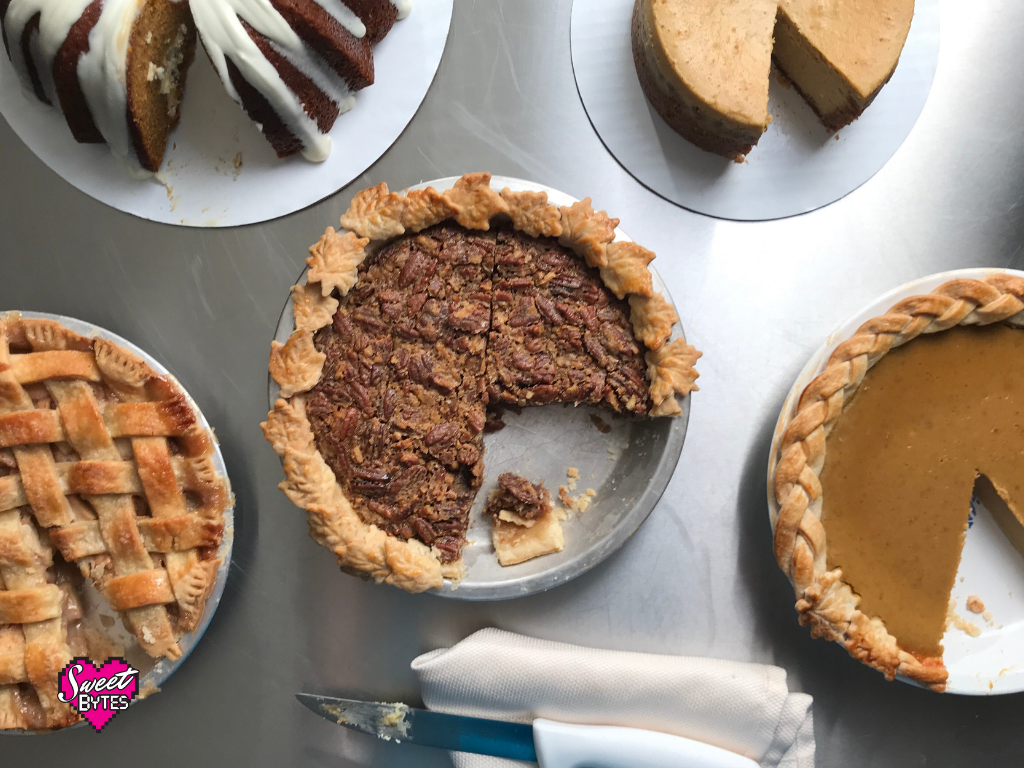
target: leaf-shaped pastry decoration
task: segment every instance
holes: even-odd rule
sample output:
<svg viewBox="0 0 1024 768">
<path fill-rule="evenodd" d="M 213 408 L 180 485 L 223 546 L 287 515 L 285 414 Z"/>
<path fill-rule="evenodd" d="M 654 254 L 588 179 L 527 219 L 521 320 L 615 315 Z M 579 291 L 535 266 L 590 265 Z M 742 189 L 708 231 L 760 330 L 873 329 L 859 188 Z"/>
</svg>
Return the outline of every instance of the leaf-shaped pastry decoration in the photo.
<svg viewBox="0 0 1024 768">
<path fill-rule="evenodd" d="M 277 398 L 273 410 L 268 413 L 267 421 L 260 425 L 265 437 L 279 455 L 284 456 L 287 451 L 306 451 L 313 442 L 313 437 L 309 421 L 305 415 L 301 399 L 297 397 L 290 402 L 282 398 Z"/>
<path fill-rule="evenodd" d="M 649 392 L 655 407 L 651 415 L 673 415 L 679 412 L 677 403 L 674 407 L 668 400 L 673 400 L 676 394 L 684 395 L 698 389 L 695 382 L 699 375 L 693 366 L 703 354 L 680 338 L 663 345 L 661 349 L 647 351 L 645 358 L 648 366 Z"/>
<path fill-rule="evenodd" d="M 402 216 L 402 224 L 409 231 L 418 232 L 459 214 L 460 208 L 449 201 L 432 187 L 408 192 Z"/>
<path fill-rule="evenodd" d="M 319 379 L 326 356 L 315 349 L 310 331 L 295 331 L 283 345 L 272 340 L 269 367 L 272 378 L 281 386 L 281 397 L 288 398 L 299 392 L 307 391 L 313 387 Z"/>
<path fill-rule="evenodd" d="M 681 415 L 682 409 L 673 395 L 667 398 L 650 410 L 649 416 L 654 417 L 660 417 L 664 416 L 671 417 Z"/>
<path fill-rule="evenodd" d="M 95 361 L 105 381 L 114 389 L 122 392 L 127 391 L 139 393 L 155 374 L 145 362 L 121 347 L 104 339 L 96 338 L 94 342 Z"/>
<path fill-rule="evenodd" d="M 513 191 L 505 186 L 501 193 L 501 197 L 507 204 L 515 228 L 534 237 L 557 237 L 562 233 L 561 214 L 557 207 L 548 204 L 548 197 L 545 192 Z"/>
<path fill-rule="evenodd" d="M 445 200 L 458 209 L 456 220 L 463 226 L 470 229 L 489 230 L 489 218 L 500 213 L 508 213 L 509 207 L 499 194 L 490 189 L 491 173 L 480 172 L 464 175 L 456 182 L 453 188 L 442 194 Z"/>
<path fill-rule="evenodd" d="M 402 220 L 406 199 L 397 193 L 390 193 L 386 184 L 382 182 L 376 186 L 361 191 L 353 198 L 347 211 L 340 219 L 341 226 L 359 236 L 373 240 L 385 239 L 405 234 Z"/>
<path fill-rule="evenodd" d="M 365 526 L 362 537 L 349 539 L 343 553 L 335 550 L 340 565 L 347 570 L 354 570 L 368 575 L 378 583 L 382 583 L 391 572 L 386 561 L 386 549 L 389 536 L 383 531 L 373 526 Z"/>
<path fill-rule="evenodd" d="M 312 255 L 305 260 L 309 266 L 308 283 L 320 283 L 322 296 L 329 296 L 336 287 L 341 296 L 345 296 L 358 279 L 358 267 L 365 257 L 365 247 L 370 240 L 364 238 L 360 238 L 350 232 L 340 236 L 333 228 L 328 227 L 324 234 L 309 250 Z"/>
<path fill-rule="evenodd" d="M 308 510 L 312 505 L 321 505 L 333 510 L 338 493 L 335 476 L 320 454 L 314 449 L 305 451 L 288 451 L 284 457 L 284 467 L 286 478 L 278 486 L 295 505 Z"/>
<path fill-rule="evenodd" d="M 430 548 L 415 539 L 404 541 L 390 536 L 385 539 L 385 556 L 386 562 L 391 571 L 390 575 L 385 579 L 387 583 L 413 593 L 417 593 L 433 588 L 440 588 L 443 584 L 440 562 L 432 555 Z"/>
<path fill-rule="evenodd" d="M 331 295 L 323 297 L 319 284 L 307 284 L 305 285 L 294 285 L 291 289 L 295 326 L 297 330 L 307 329 L 313 331 L 318 330 L 331 323 L 333 316 L 339 305 L 339 301 Z"/>
<path fill-rule="evenodd" d="M 633 242 L 622 241 L 609 243 L 606 247 L 606 265 L 599 270 L 604 284 L 621 300 L 628 294 L 638 294 L 649 297 L 653 292 L 652 279 L 647 265 L 656 257 L 654 253 Z"/>
<path fill-rule="evenodd" d="M 606 246 L 614 240 L 614 229 L 619 225 L 619 220 L 608 217 L 605 211 L 594 212 L 589 197 L 570 205 L 560 208 L 562 233 L 558 240 L 562 245 L 572 248 L 576 253 L 584 258 L 589 267 L 606 267 Z"/>
<path fill-rule="evenodd" d="M 679 321 L 679 317 L 670 303 L 659 293 L 652 293 L 651 297 L 636 294 L 629 297 L 629 304 L 631 309 L 630 318 L 636 337 L 640 339 L 649 350 L 659 350 L 670 337 L 672 326 Z"/>
</svg>

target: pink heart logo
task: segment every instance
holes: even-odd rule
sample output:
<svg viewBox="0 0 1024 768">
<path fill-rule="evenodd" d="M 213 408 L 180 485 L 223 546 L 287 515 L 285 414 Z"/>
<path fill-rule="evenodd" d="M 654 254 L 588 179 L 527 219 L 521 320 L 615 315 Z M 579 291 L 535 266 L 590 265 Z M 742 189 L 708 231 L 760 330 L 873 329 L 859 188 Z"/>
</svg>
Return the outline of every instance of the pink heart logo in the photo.
<svg viewBox="0 0 1024 768">
<path fill-rule="evenodd" d="M 110 657 L 99 669 L 88 658 L 76 657 L 65 667 L 60 676 L 59 700 L 70 705 L 98 731 L 119 712 L 125 710 L 137 693 L 139 685 L 139 671 L 133 668 L 121 657 Z"/>
</svg>

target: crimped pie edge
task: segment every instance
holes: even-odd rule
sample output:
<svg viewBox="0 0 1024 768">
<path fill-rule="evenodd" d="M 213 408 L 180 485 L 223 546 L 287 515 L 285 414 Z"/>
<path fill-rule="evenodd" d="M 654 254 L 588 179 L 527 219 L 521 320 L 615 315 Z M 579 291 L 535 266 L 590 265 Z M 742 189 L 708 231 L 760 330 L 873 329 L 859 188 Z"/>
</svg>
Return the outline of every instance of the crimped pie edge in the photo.
<svg viewBox="0 0 1024 768">
<path fill-rule="evenodd" d="M 894 304 L 888 311 L 865 322 L 833 351 L 821 372 L 805 386 L 772 460 L 771 491 L 778 506 L 773 545 L 778 564 L 794 586 L 800 623 L 811 627 L 811 634 L 841 643 L 853 657 L 883 673 L 890 680 L 898 674 L 940 692 L 945 689 L 948 673 L 942 659 L 920 658 L 902 649 L 880 619 L 859 611 L 859 598 L 842 579 L 841 569 L 827 570 L 825 531 L 820 521 L 822 506 L 820 474 L 825 460 L 826 438 L 841 414 L 845 403 L 856 391 L 868 370 L 892 348 L 907 343 L 922 334 L 940 332 L 956 326 L 985 325 L 1001 322 L 1024 328 L 1024 278 L 997 272 L 982 279 L 958 278 L 942 283 L 930 293 L 907 297 Z"/>
<path fill-rule="evenodd" d="M 285 344 L 271 342 L 270 372 L 282 391 L 262 428 L 266 438 L 284 461 L 286 479 L 278 485 L 293 503 L 306 510 L 312 538 L 335 553 L 342 568 L 415 593 L 441 587 L 445 578 L 458 582 L 465 575 L 462 559 L 442 565 L 437 553 L 418 540 L 403 541 L 362 520 L 352 507 L 331 470 L 317 450 L 305 409 L 305 394 L 319 381 L 325 358 L 312 345 L 313 333 L 329 324 L 338 303 L 332 296 L 335 287 L 343 297 L 355 285 L 358 267 L 371 247 L 376 248 L 387 240 L 424 229 L 452 218 L 467 229 L 488 230 L 491 217 L 502 214 L 510 216 L 514 228 L 532 236 L 556 237 L 600 272 L 603 282 L 621 298 L 628 298 L 635 335 L 645 346 L 653 416 L 675 416 L 682 412 L 675 397 L 696 390 L 694 362 L 702 355 L 682 338 L 668 341 L 678 316 L 661 294 L 653 291 L 648 264 L 655 254 L 634 244 L 614 244 L 616 220 L 592 209 L 589 198 L 561 208 L 548 204 L 546 192 L 491 190 L 489 172 L 463 174 L 451 189 L 440 193 L 431 187 L 402 194 L 389 191 L 385 182 L 357 193 L 339 223 L 348 231 L 342 235 L 331 228 L 311 247 L 306 285 L 292 287 L 296 328 Z"/>
</svg>

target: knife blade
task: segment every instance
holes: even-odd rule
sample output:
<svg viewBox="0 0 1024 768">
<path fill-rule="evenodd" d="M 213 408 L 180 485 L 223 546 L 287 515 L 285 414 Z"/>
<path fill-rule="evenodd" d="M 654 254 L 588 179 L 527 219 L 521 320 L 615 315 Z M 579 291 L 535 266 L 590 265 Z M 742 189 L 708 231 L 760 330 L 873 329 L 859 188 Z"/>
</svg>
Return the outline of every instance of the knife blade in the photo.
<svg viewBox="0 0 1024 768">
<path fill-rule="evenodd" d="M 468 752 L 531 762 L 537 760 L 532 725 L 453 715 L 413 708 L 400 703 L 379 703 L 299 693 L 295 697 L 307 708 L 325 718 L 351 729 L 389 740 L 401 741 L 454 751 Z"/>
<path fill-rule="evenodd" d="M 731 751 L 680 736 L 630 727 L 572 724 L 537 718 L 532 725 L 453 715 L 412 708 L 400 703 L 377 703 L 299 693 L 295 697 L 309 709 L 327 719 L 352 729 L 388 740 L 404 741 L 430 747 L 538 762 L 541 768 L 680 768 L 760 768 L 754 760 Z"/>
</svg>

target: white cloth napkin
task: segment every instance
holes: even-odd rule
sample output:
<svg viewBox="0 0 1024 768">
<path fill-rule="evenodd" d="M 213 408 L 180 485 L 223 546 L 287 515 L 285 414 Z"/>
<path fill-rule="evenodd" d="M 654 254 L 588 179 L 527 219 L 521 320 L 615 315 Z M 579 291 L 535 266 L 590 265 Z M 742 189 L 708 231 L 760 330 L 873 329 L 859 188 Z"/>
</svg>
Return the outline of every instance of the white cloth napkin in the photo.
<svg viewBox="0 0 1024 768">
<path fill-rule="evenodd" d="M 424 703 L 431 709 L 456 714 L 529 723 L 539 717 L 572 723 L 628 726 L 676 734 L 732 750 L 758 761 L 763 768 L 813 768 L 815 749 L 810 695 L 788 692 L 785 671 L 777 667 L 709 659 L 601 650 L 535 639 L 495 629 L 483 629 L 453 647 L 422 654 L 411 664 L 420 681 Z M 451 753 L 456 768 L 518 768 L 526 763 L 464 753 Z"/>
</svg>

